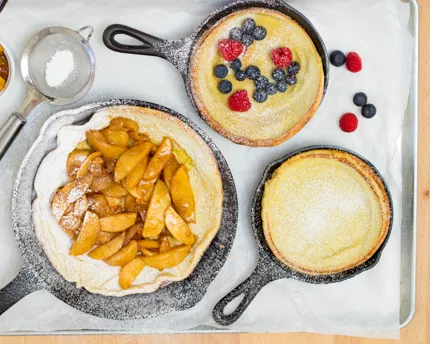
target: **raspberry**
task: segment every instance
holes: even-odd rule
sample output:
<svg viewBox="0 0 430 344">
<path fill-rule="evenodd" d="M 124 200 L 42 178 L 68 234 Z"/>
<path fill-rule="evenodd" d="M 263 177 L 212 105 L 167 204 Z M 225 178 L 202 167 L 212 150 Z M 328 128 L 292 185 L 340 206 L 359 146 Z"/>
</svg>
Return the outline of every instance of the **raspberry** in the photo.
<svg viewBox="0 0 430 344">
<path fill-rule="evenodd" d="M 362 69 L 362 62 L 361 58 L 357 53 L 353 52 L 352 52 L 348 54 L 346 60 L 346 66 L 349 71 L 353 73 L 357 73 L 361 71 Z"/>
<path fill-rule="evenodd" d="M 228 102 L 229 108 L 233 111 L 240 112 L 244 112 L 248 111 L 251 107 L 251 104 L 249 100 L 248 94 L 246 90 L 240 90 L 236 92 L 229 98 Z"/>
<path fill-rule="evenodd" d="M 351 113 L 347 113 L 342 116 L 339 123 L 340 124 L 340 128 L 345 132 L 350 133 L 354 132 L 357 129 L 358 125 L 358 121 L 357 117 L 353 114 Z"/>
<path fill-rule="evenodd" d="M 225 39 L 221 41 L 220 41 L 218 45 L 220 52 L 224 59 L 228 61 L 232 61 L 237 58 L 241 54 L 243 50 L 243 46 L 240 42 L 230 39 Z"/>
<path fill-rule="evenodd" d="M 274 63 L 277 67 L 282 69 L 285 68 L 289 67 L 292 61 L 292 53 L 290 49 L 286 47 L 282 47 L 276 49 L 272 51 L 272 59 Z"/>
</svg>

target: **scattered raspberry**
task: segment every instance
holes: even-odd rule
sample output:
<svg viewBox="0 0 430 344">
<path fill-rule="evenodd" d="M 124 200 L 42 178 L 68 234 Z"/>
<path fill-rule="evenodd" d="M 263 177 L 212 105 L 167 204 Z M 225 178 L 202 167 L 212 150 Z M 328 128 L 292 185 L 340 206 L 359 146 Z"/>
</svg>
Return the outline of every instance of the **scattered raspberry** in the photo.
<svg viewBox="0 0 430 344">
<path fill-rule="evenodd" d="M 352 52 L 348 54 L 346 58 L 346 66 L 349 71 L 353 73 L 357 73 L 361 71 L 362 69 L 362 62 L 361 58 L 357 53 L 353 52 Z"/>
<path fill-rule="evenodd" d="M 230 39 L 225 39 L 221 41 L 220 41 L 218 45 L 220 52 L 224 59 L 228 61 L 232 61 L 237 58 L 241 54 L 243 50 L 243 46 L 240 42 Z"/>
<path fill-rule="evenodd" d="M 286 47 L 282 47 L 276 49 L 272 51 L 272 59 L 274 63 L 277 67 L 282 69 L 285 68 L 289 67 L 289 66 L 292 62 L 292 53 L 290 49 Z"/>
<path fill-rule="evenodd" d="M 353 114 L 351 113 L 347 113 L 341 117 L 339 124 L 340 124 L 340 128 L 345 132 L 350 133 L 354 132 L 357 129 L 358 125 L 358 121 L 357 117 Z"/>
<path fill-rule="evenodd" d="M 246 90 L 240 90 L 231 95 L 231 96 L 228 101 L 229 108 L 233 111 L 240 112 L 244 112 L 248 111 L 251 107 L 251 103 L 249 99 L 248 94 Z"/>
</svg>

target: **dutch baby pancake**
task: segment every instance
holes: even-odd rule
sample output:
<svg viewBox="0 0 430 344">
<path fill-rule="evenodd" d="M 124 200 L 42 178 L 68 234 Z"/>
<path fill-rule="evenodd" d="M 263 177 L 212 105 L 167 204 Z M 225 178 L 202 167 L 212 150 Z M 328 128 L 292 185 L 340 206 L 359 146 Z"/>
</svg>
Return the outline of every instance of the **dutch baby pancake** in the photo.
<svg viewBox="0 0 430 344">
<path fill-rule="evenodd" d="M 281 165 L 266 184 L 262 204 L 262 218 L 265 238 L 271 250 L 281 262 L 298 271 L 313 275 L 325 275 L 346 271 L 363 263 L 373 256 L 383 243 L 389 231 L 392 213 L 389 195 L 382 181 L 373 169 L 361 159 L 347 152 L 327 149 L 328 150 L 313 150 L 293 156 Z"/>
<path fill-rule="evenodd" d="M 325 78 L 321 59 L 311 38 L 297 22 L 281 12 L 262 8 L 250 8 L 245 10 L 237 11 L 225 17 L 215 24 L 199 41 L 194 50 L 190 66 L 191 78 L 191 88 L 195 104 L 202 116 L 217 132 L 236 143 L 252 146 L 276 146 L 290 138 L 300 131 L 312 117 L 322 101 Z"/>
</svg>

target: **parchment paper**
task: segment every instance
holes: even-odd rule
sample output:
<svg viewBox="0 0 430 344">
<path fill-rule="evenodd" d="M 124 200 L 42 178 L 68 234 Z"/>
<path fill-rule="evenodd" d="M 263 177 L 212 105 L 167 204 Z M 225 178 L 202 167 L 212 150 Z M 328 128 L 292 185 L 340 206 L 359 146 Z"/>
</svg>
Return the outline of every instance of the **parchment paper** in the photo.
<svg viewBox="0 0 430 344">
<path fill-rule="evenodd" d="M 20 331 L 93 330 L 143 332 L 169 332 L 188 330 L 200 325 L 216 325 L 211 316 L 212 309 L 218 300 L 251 274 L 257 263 L 257 250 L 250 224 L 250 205 L 254 191 L 267 164 L 293 150 L 312 144 L 336 144 L 355 151 L 372 161 L 386 179 L 394 200 L 395 220 L 392 235 L 379 263 L 375 268 L 343 283 L 331 285 L 310 285 L 292 280 L 275 281 L 264 288 L 238 322 L 230 327 L 235 331 L 276 332 L 302 331 L 363 336 L 397 338 L 399 334 L 400 238 L 402 183 L 401 156 L 401 130 L 410 87 L 412 39 L 407 29 L 410 4 L 395 0 L 291 0 L 287 2 L 309 17 L 322 36 L 329 50 L 358 51 L 363 58 L 364 70 L 355 76 L 344 68 L 331 68 L 330 86 L 323 104 L 312 121 L 294 138 L 276 148 L 251 148 L 235 145 L 211 130 L 197 115 L 188 101 L 181 77 L 172 65 L 162 59 L 114 53 L 103 45 L 101 35 L 106 26 L 113 23 L 122 23 L 161 37 L 174 39 L 187 35 L 214 9 L 225 1 L 203 1 L 87 0 L 62 1 L 58 0 L 11 0 L 0 15 L 0 39 L 8 43 L 16 57 L 20 56 L 28 38 L 35 32 L 49 26 L 58 25 L 77 29 L 90 23 L 96 29 L 91 42 L 97 57 L 97 77 L 92 91 L 77 105 L 108 98 L 136 98 L 158 103 L 176 110 L 190 118 L 210 134 L 229 162 L 237 185 L 240 205 L 240 219 L 236 238 L 229 259 L 201 302 L 190 310 L 169 314 L 152 320 L 123 322 L 102 319 L 84 314 L 71 308 L 44 291 L 37 292 L 27 297 L 0 317 L 0 332 Z M 0 193 L 0 288 L 10 282 L 20 269 L 22 262 L 14 237 L 11 221 L 11 191 L 20 162 L 38 134 L 43 122 L 60 108 L 41 105 L 33 114 L 19 138 L 0 165 L 1 176 Z M 25 88 L 17 70 L 16 80 L 0 102 L 0 124 L 24 99 Z M 351 101 L 357 91 L 365 91 L 378 109 L 378 115 L 372 120 L 365 120 Z M 353 134 L 343 134 L 338 127 L 339 116 L 347 112 L 359 114 L 359 130 Z"/>
</svg>

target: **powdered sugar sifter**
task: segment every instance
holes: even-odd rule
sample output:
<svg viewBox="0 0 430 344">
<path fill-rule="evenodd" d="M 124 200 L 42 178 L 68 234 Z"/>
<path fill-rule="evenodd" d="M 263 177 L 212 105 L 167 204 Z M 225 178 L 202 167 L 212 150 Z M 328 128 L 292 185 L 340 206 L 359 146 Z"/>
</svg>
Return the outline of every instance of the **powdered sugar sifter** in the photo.
<svg viewBox="0 0 430 344">
<path fill-rule="evenodd" d="M 76 31 L 62 27 L 53 27 L 45 29 L 35 34 L 29 41 L 24 51 L 21 61 L 21 67 L 22 75 L 29 88 L 27 96 L 20 109 L 12 114 L 0 130 L 0 159 L 2 158 L 26 122 L 27 118 L 33 109 L 42 102 L 58 105 L 68 105 L 77 101 L 87 94 L 93 84 L 95 75 L 95 56 L 89 42 L 94 30 L 91 26 L 86 26 Z M 85 31 L 89 31 L 85 38 L 80 34 Z M 52 60 L 58 57 L 57 62 Z M 61 68 L 67 69 L 67 71 L 61 70 Z M 55 77 L 54 81 L 49 79 Z"/>
</svg>

